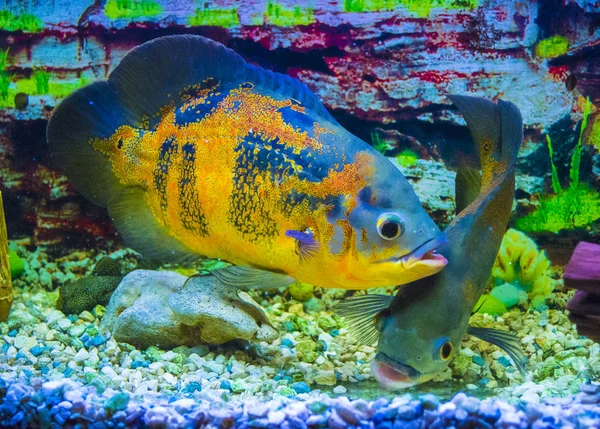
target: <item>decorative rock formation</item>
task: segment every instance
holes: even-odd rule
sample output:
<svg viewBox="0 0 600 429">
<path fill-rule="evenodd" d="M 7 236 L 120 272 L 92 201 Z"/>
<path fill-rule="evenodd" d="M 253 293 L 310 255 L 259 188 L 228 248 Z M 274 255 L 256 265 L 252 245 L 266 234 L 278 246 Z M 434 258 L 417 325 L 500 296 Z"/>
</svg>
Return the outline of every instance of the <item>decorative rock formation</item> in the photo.
<svg viewBox="0 0 600 429">
<path fill-rule="evenodd" d="M 584 335 L 593 340 L 600 343 L 600 245 L 584 242 L 582 242 L 577 245 L 569 263 L 565 269 L 563 276 L 564 282 L 566 287 L 577 289 L 576 294 L 567 305 L 569 312 L 569 319 L 577 325 L 577 330 L 580 335 Z"/>
<path fill-rule="evenodd" d="M 136 270 L 125 277 L 111 297 L 101 328 L 110 329 L 115 340 L 129 343 L 143 349 L 152 345 L 164 348 L 170 348 L 183 345 L 190 346 L 201 344 L 221 344 L 235 339 L 269 341 L 277 337 L 277 332 L 272 326 L 261 308 L 246 294 L 221 283 L 213 276 L 194 276 L 188 278 L 177 273 L 165 271 Z"/>
</svg>

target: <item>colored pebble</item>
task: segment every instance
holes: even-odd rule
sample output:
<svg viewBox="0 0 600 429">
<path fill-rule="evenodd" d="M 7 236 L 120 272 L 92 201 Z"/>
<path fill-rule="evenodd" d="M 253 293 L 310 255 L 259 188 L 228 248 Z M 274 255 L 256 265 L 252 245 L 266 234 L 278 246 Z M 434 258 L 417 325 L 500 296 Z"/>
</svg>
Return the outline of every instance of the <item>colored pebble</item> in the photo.
<svg viewBox="0 0 600 429">
<path fill-rule="evenodd" d="M 472 359 L 472 361 L 476 364 L 480 366 L 484 366 L 485 364 L 485 362 L 483 358 L 479 355 L 474 355 Z"/>
<path fill-rule="evenodd" d="M 297 394 L 308 393 L 310 392 L 310 388 L 308 384 L 307 383 L 302 381 L 303 382 L 298 382 L 293 384 L 292 387 L 293 389 Z"/>
</svg>

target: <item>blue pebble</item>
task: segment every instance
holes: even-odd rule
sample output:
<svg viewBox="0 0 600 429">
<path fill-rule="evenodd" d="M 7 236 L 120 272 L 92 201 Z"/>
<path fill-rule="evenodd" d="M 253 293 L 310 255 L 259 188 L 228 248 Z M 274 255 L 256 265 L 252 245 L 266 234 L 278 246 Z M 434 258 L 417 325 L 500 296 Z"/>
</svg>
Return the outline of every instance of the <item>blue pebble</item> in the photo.
<svg viewBox="0 0 600 429">
<path fill-rule="evenodd" d="M 10 346 L 8 343 L 4 343 L 2 346 L 2 352 L 5 353 L 7 352 Z"/>
<path fill-rule="evenodd" d="M 34 356 L 37 357 L 43 353 L 47 349 L 44 347 L 39 346 L 35 346 L 29 349 L 30 353 Z"/>
<path fill-rule="evenodd" d="M 69 377 L 72 373 L 73 372 L 72 368 L 68 367 L 67 368 L 63 373 L 65 377 Z"/>
<path fill-rule="evenodd" d="M 376 429 L 393 429 L 394 426 L 392 422 L 390 421 L 382 421 L 376 425 Z"/>
<path fill-rule="evenodd" d="M 481 385 L 485 386 L 491 381 L 487 378 L 482 378 L 479 382 Z"/>
<path fill-rule="evenodd" d="M 292 332 L 295 330 L 294 327 L 293 323 L 289 321 L 287 321 L 282 324 L 282 328 L 283 330 L 288 332 Z"/>
<path fill-rule="evenodd" d="M 24 353 L 19 351 L 16 355 L 16 359 L 27 359 L 27 357 Z"/>
<path fill-rule="evenodd" d="M 53 361 L 52 364 L 53 368 L 58 368 L 56 367 L 60 366 L 61 362 L 57 361 Z"/>
<path fill-rule="evenodd" d="M 13 329 L 14 330 L 11 330 L 8 334 L 9 337 L 15 337 L 17 335 L 18 331 Z"/>
<path fill-rule="evenodd" d="M 104 336 L 100 335 L 97 335 L 91 339 L 91 344 L 96 347 L 106 343 L 107 341 L 107 340 Z"/>
<path fill-rule="evenodd" d="M 202 391 L 202 386 L 200 383 L 196 382 L 192 382 L 188 384 L 183 390 L 184 393 L 192 393 L 198 391 Z"/>
<path fill-rule="evenodd" d="M 76 323 L 78 321 L 78 317 L 74 315 L 70 315 L 66 317 L 68 318 L 67 319 L 71 321 L 72 323 Z"/>
<path fill-rule="evenodd" d="M 232 391 L 231 382 L 228 380 L 222 380 L 220 384 L 220 388 L 223 389 L 227 390 Z"/>
<path fill-rule="evenodd" d="M 17 413 L 11 418 L 10 423 L 11 426 L 17 426 L 25 417 L 25 413 L 22 411 L 20 411 Z"/>
<path fill-rule="evenodd" d="M 498 360 L 498 361 L 502 366 L 507 367 L 511 365 L 511 364 L 510 360 L 506 357 L 505 356 L 501 356 Z"/>
<path fill-rule="evenodd" d="M 474 355 L 472 359 L 472 361 L 476 364 L 480 366 L 484 366 L 485 364 L 485 362 L 483 358 L 479 355 Z"/>
<path fill-rule="evenodd" d="M 338 329 L 333 329 L 329 332 L 330 336 L 335 337 L 339 336 L 340 332 Z"/>
<path fill-rule="evenodd" d="M 284 338 L 281 342 L 281 346 L 291 348 L 293 348 L 294 344 L 293 341 L 288 338 Z"/>
<path fill-rule="evenodd" d="M 133 361 L 130 367 L 133 369 L 136 369 L 140 367 L 148 367 L 149 365 L 148 363 L 144 361 L 136 360 L 137 361 Z"/>
<path fill-rule="evenodd" d="M 49 368 L 47 367 L 42 367 L 41 369 L 41 373 L 43 374 L 47 374 L 49 372 Z"/>
<path fill-rule="evenodd" d="M 292 385 L 293 390 L 298 394 L 307 393 L 309 393 L 311 389 L 310 389 L 309 385 L 305 382 L 297 382 Z"/>
<path fill-rule="evenodd" d="M 281 377 L 281 380 L 286 381 L 289 383 L 291 383 L 293 380 L 290 376 L 286 375 Z"/>
<path fill-rule="evenodd" d="M 26 377 L 30 378 L 32 376 L 32 372 L 31 371 L 27 369 L 23 369 L 22 371 L 26 376 Z"/>
</svg>

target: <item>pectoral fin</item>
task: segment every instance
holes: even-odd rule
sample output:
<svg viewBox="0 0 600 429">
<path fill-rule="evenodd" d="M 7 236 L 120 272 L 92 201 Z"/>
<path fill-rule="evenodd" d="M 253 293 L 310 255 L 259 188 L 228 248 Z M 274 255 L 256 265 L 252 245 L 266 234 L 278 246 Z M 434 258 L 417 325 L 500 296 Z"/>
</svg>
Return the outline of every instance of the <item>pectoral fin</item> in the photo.
<svg viewBox="0 0 600 429">
<path fill-rule="evenodd" d="M 292 238 L 296 239 L 297 252 L 300 256 L 301 260 L 311 259 L 316 257 L 320 249 L 320 244 L 315 240 L 313 232 L 309 229 L 304 231 L 290 230 L 286 231 L 285 235 Z"/>
<path fill-rule="evenodd" d="M 515 335 L 507 331 L 489 328 L 481 328 L 469 327 L 467 333 L 491 344 L 495 345 L 507 353 L 523 376 L 524 378 L 527 374 L 527 370 L 526 366 L 528 361 L 526 356 L 522 349 L 519 338 Z"/>
<path fill-rule="evenodd" d="M 296 280 L 284 274 L 276 273 L 245 266 L 230 266 L 225 268 L 213 271 L 212 273 L 218 280 L 227 285 L 241 289 L 274 289 L 288 286 Z"/>
<path fill-rule="evenodd" d="M 389 295 L 375 294 L 367 294 L 346 299 L 339 302 L 332 309 L 343 317 L 351 330 L 351 334 L 359 343 L 370 346 L 376 343 L 379 336 L 379 332 L 376 328 L 374 321 L 375 316 L 381 311 L 388 308 L 394 299 L 394 297 Z"/>
</svg>

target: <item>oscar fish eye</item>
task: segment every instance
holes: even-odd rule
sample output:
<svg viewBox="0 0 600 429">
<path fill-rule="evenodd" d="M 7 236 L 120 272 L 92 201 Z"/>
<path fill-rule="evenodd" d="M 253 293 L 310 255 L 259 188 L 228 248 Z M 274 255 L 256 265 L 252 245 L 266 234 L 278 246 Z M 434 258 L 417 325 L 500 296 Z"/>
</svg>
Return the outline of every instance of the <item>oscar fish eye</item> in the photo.
<svg viewBox="0 0 600 429">
<path fill-rule="evenodd" d="M 386 213 L 381 215 L 378 219 L 377 224 L 377 229 L 378 233 L 383 239 L 388 240 L 393 240 L 399 237 L 404 233 L 405 229 L 404 223 L 401 218 L 397 215 L 393 213 Z"/>
<path fill-rule="evenodd" d="M 452 344 L 448 341 L 447 341 L 442 344 L 442 345 L 439 350 L 439 356 L 441 360 L 445 361 L 449 360 L 452 354 L 453 348 Z"/>
</svg>

